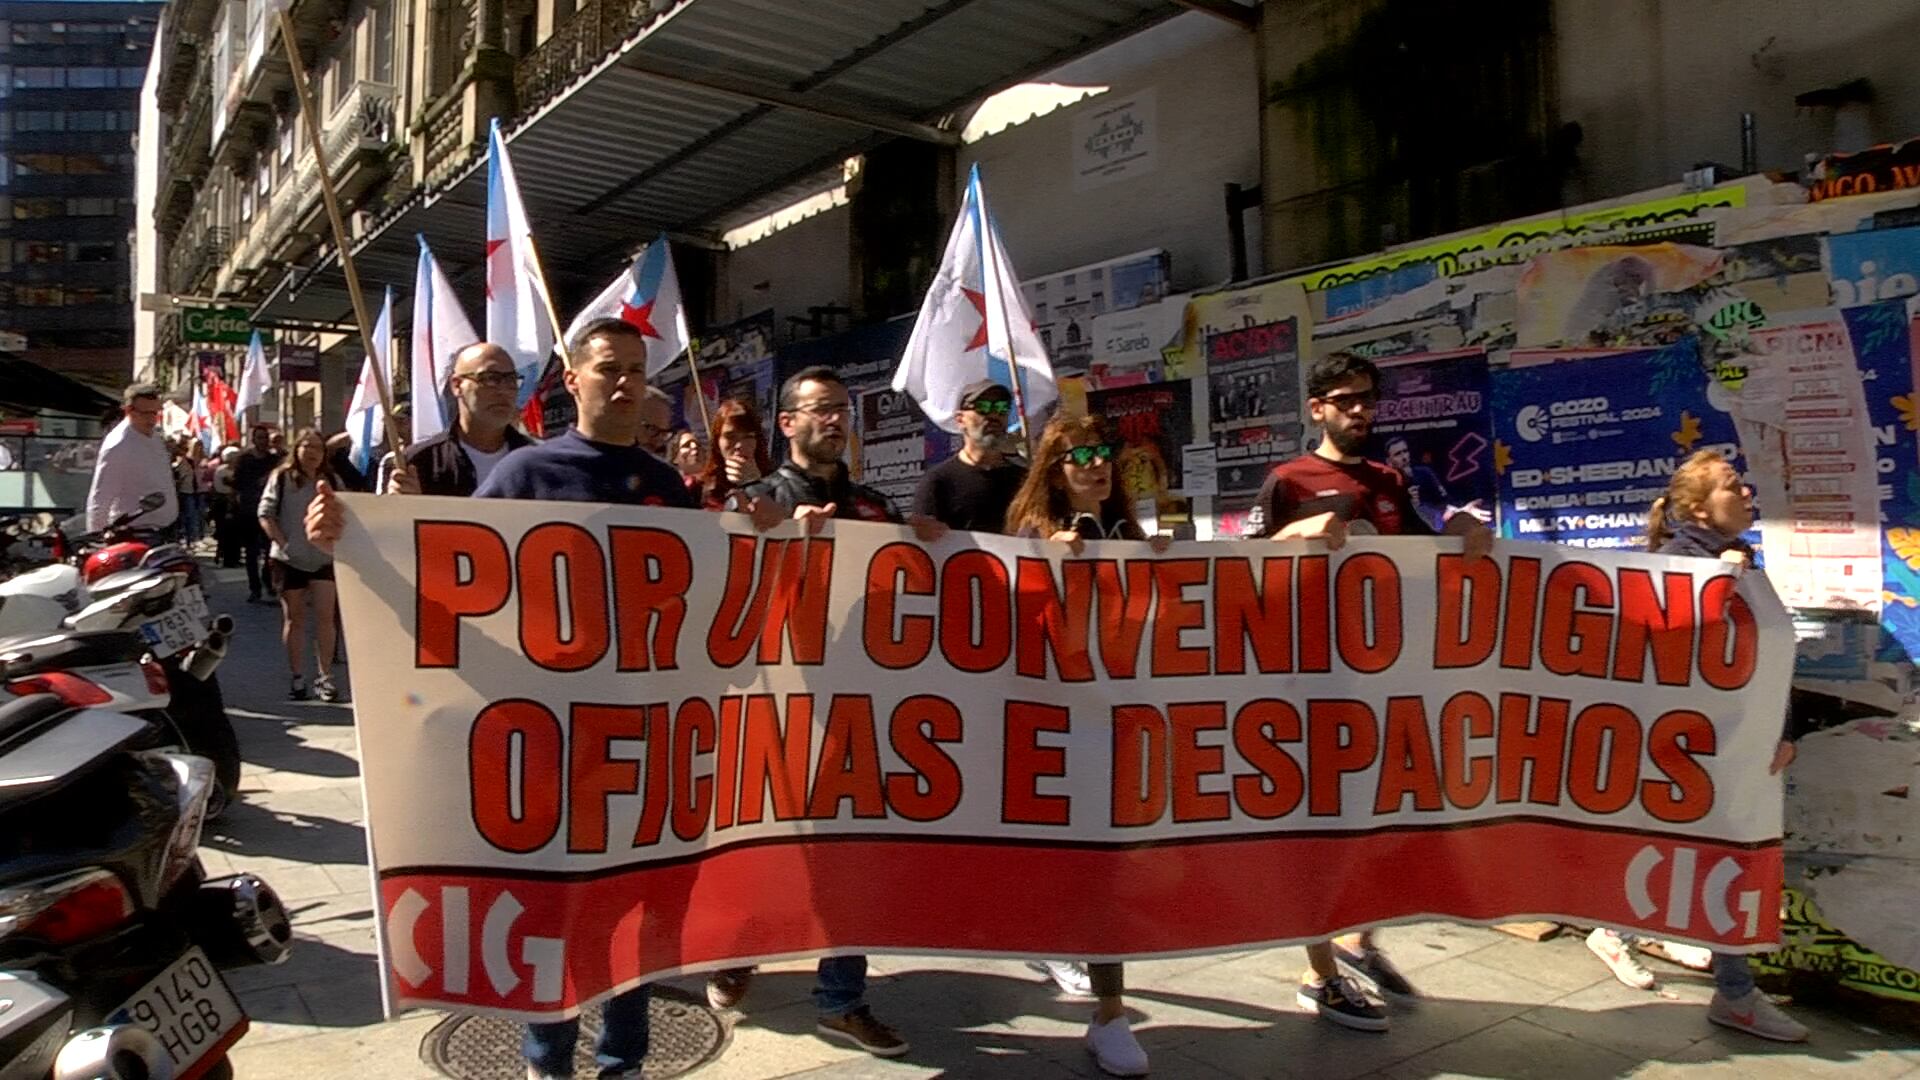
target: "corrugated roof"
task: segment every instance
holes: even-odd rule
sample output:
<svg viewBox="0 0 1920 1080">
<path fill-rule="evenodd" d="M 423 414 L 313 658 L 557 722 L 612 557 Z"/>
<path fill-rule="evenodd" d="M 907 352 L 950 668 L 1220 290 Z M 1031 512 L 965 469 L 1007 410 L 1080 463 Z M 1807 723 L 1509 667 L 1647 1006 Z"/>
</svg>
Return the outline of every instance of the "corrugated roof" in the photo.
<svg viewBox="0 0 1920 1080">
<path fill-rule="evenodd" d="M 871 125 L 795 108 L 930 124 L 978 99 L 1154 25 L 1184 9 L 1170 0 L 687 0 L 565 90 L 516 119 L 506 136 L 549 280 L 561 294 L 598 287 L 630 252 L 659 233 L 705 234 L 811 194 L 838 163 L 894 136 Z M 423 233 L 470 303 L 478 304 L 484 243 L 484 159 L 478 159 L 439 190 L 418 193 L 395 209 L 355 251 L 362 284 L 409 286 L 416 252 L 415 232 Z M 290 272 L 255 313 L 255 321 L 352 322 L 351 310 L 337 266 L 330 261 L 315 270 Z M 744 80 L 776 88 L 790 100 L 772 104 L 651 74 L 645 67 L 705 80 Z"/>
</svg>

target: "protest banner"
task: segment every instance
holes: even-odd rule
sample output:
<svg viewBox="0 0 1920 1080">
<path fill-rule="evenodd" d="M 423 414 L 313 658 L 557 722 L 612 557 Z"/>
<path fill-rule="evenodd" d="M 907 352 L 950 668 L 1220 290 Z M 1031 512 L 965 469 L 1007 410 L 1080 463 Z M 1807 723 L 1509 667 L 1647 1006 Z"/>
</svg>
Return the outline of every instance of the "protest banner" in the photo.
<svg viewBox="0 0 1920 1080">
<path fill-rule="evenodd" d="M 961 533 L 921 546 L 905 528 L 838 521 L 811 539 L 790 524 L 757 537 L 744 517 L 652 508 L 349 496 L 338 554 L 389 1007 L 420 1005 L 546 1018 L 654 976 L 836 952 L 920 952 L 1127 959 L 1315 939 L 1349 927 L 1439 917 L 1483 922 L 1539 917 L 1633 928 L 1746 953 L 1777 943 L 1781 788 L 1766 768 L 1787 688 L 1792 633 L 1764 580 L 1721 563 L 1508 544 L 1469 562 L 1452 539 L 1371 538 L 1330 553 L 1293 543 L 1088 544 L 1083 558 L 1043 541 Z M 1119 898 L 1093 907 L 1059 901 L 1067 895 Z"/>
</svg>

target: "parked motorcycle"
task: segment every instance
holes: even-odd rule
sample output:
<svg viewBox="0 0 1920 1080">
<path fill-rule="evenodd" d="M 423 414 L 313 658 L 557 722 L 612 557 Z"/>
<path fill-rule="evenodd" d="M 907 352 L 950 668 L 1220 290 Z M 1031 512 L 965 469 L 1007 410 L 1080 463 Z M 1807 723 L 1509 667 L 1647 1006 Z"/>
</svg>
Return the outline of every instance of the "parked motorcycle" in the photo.
<svg viewBox="0 0 1920 1080">
<path fill-rule="evenodd" d="M 133 1077 L 230 1078 L 227 1050 L 247 1031 L 248 1019 L 219 973 L 225 968 L 284 961 L 292 939 L 287 912 L 268 884 L 252 873 L 207 879 L 196 853 L 214 781 L 212 763 L 195 755 L 135 749 L 151 732 L 147 720 L 101 709 L 77 708 L 47 693 L 0 703 L 0 1003 L 0 1079 L 129 1080 Z"/>
<path fill-rule="evenodd" d="M 0 682 L 24 676 L 41 676 L 67 662 L 65 654 L 99 655 L 131 649 L 123 643 L 104 647 L 97 641 L 75 642 L 71 632 L 133 631 L 165 677 L 166 701 L 141 705 L 120 700 L 111 703 L 140 711 L 163 710 L 188 750 L 214 761 L 220 789 L 215 812 L 229 803 L 237 791 L 241 765 L 238 744 L 215 673 L 226 653 L 233 623 L 229 615 L 210 615 L 196 562 L 182 546 L 157 543 L 128 529 L 131 520 L 164 501 L 157 492 L 95 534 L 69 539 L 54 522 L 39 521 L 40 531 L 21 536 L 18 523 L 9 527 L 8 556 L 15 561 L 29 539 L 60 561 L 22 571 L 0 584 Z M 78 671 L 80 677 L 104 686 L 114 685 L 113 671 Z M 136 656 L 124 655 L 108 661 L 124 674 L 127 661 L 140 662 Z"/>
</svg>

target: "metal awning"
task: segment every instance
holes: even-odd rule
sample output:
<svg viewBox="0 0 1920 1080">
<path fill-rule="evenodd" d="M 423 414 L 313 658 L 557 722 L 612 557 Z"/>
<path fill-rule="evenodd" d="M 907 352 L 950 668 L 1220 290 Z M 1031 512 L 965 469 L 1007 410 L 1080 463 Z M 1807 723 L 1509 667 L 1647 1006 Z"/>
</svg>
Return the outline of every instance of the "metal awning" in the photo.
<svg viewBox="0 0 1920 1080">
<path fill-rule="evenodd" d="M 940 122 L 969 104 L 1183 12 L 1193 0 L 684 0 L 543 103 L 518 117 L 506 137 L 550 284 L 560 299 L 597 290 L 629 253 L 660 233 L 707 236 L 723 221 L 746 220 L 812 194 L 843 161 L 899 135 L 957 145 L 957 129 Z M 419 234 L 424 235 L 470 305 L 480 304 L 485 235 L 485 162 L 483 153 L 438 189 L 416 193 L 391 211 L 353 251 L 371 306 L 381 285 L 410 290 Z M 290 271 L 254 312 L 254 321 L 350 324 L 354 316 L 335 257 Z"/>
</svg>

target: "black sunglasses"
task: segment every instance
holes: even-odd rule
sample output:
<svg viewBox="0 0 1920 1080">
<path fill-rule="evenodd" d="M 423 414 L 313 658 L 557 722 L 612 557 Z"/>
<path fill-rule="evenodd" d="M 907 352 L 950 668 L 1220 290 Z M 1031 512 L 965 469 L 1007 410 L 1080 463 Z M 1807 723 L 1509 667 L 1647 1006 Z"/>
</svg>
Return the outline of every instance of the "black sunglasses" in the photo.
<svg viewBox="0 0 1920 1080">
<path fill-rule="evenodd" d="M 1112 461 L 1115 455 L 1115 448 L 1110 444 L 1073 446 L 1067 455 L 1067 459 L 1077 466 L 1083 468 Z"/>
<path fill-rule="evenodd" d="M 968 405 L 968 409 L 983 416 L 1008 415 L 1011 410 L 1012 402 L 1006 399 L 993 398 L 977 400 Z"/>
</svg>

